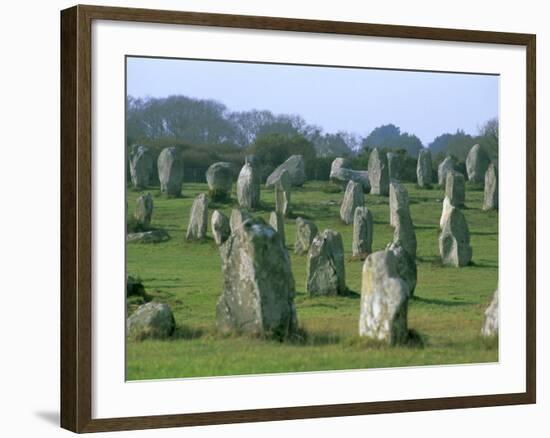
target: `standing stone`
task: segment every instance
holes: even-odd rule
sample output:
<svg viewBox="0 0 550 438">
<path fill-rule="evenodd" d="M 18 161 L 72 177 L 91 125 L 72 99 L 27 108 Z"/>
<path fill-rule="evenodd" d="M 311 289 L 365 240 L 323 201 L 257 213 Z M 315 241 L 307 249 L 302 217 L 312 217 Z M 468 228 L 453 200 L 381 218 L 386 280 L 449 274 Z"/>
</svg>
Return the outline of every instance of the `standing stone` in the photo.
<svg viewBox="0 0 550 438">
<path fill-rule="evenodd" d="M 393 243 L 402 246 L 405 251 L 416 261 L 417 241 L 415 231 L 410 212 L 408 201 L 408 194 L 402 185 L 400 190 L 396 190 L 396 193 L 401 191 L 401 200 L 406 199 L 406 202 L 396 202 L 396 207 L 393 211 L 395 224 L 394 225 L 394 232 Z M 406 194 L 406 198 L 404 197 L 402 190 Z"/>
<path fill-rule="evenodd" d="M 229 218 L 224 214 L 218 210 L 215 210 L 212 215 L 211 222 L 211 226 L 212 234 L 217 245 L 220 245 L 225 242 L 231 233 Z"/>
<path fill-rule="evenodd" d="M 210 191 L 219 191 L 230 195 L 233 181 L 233 167 L 231 163 L 225 162 L 216 162 L 209 167 L 206 172 L 206 178 L 208 185 Z"/>
<path fill-rule="evenodd" d="M 157 160 L 158 172 L 161 190 L 161 192 L 176 197 L 181 195 L 181 187 L 183 182 L 184 170 L 184 164 L 180 155 L 175 147 L 170 147 L 162 150 Z"/>
<path fill-rule="evenodd" d="M 491 303 L 485 311 L 484 319 L 481 331 L 482 336 L 487 337 L 494 337 L 498 336 L 499 328 L 499 293 L 497 288 L 494 293 Z"/>
<path fill-rule="evenodd" d="M 407 189 L 403 185 L 396 181 L 392 181 L 390 184 L 389 193 L 390 224 L 390 225 L 395 227 L 397 223 L 397 209 L 402 208 L 409 209 L 409 197 Z"/>
<path fill-rule="evenodd" d="M 252 209 L 259 206 L 260 198 L 260 185 L 254 167 L 247 162 L 241 169 L 237 182 L 237 197 L 240 208 Z"/>
<path fill-rule="evenodd" d="M 132 151 L 129 159 L 130 175 L 133 186 L 137 188 L 144 188 L 149 186 L 151 174 L 153 170 L 153 159 L 147 148 L 144 146 L 137 145 L 132 148 Z"/>
<path fill-rule="evenodd" d="M 246 221 L 241 228 L 234 231 L 220 250 L 222 261 L 223 289 L 216 308 L 216 320 L 218 329 L 223 333 L 235 332 L 258 336 L 284 338 L 297 330 L 297 318 L 294 304 L 295 286 L 288 253 L 283 244 L 280 234 L 276 232 L 260 218 Z"/>
<path fill-rule="evenodd" d="M 467 156 L 466 161 L 466 167 L 468 178 L 471 181 L 477 183 L 484 183 L 485 174 L 490 163 L 490 159 L 486 153 L 479 144 L 475 144 L 470 150 Z"/>
<path fill-rule="evenodd" d="M 367 207 L 357 207 L 354 214 L 353 229 L 352 252 L 352 256 L 357 257 L 362 257 L 372 253 L 373 227 L 373 218 L 372 214 Z"/>
<path fill-rule="evenodd" d="M 443 187 L 446 183 L 447 172 L 452 171 L 455 169 L 454 159 L 450 156 L 448 156 L 439 164 L 438 169 L 438 184 Z"/>
<path fill-rule="evenodd" d="M 465 203 L 465 180 L 464 175 L 456 171 L 448 171 L 447 174 L 445 188 L 445 197 L 447 197 L 452 205 L 456 207 L 463 207 Z"/>
<path fill-rule="evenodd" d="M 233 209 L 231 213 L 230 220 L 230 229 L 232 233 L 236 232 L 238 230 L 243 226 L 244 222 L 253 218 L 246 210 L 237 209 Z"/>
<path fill-rule="evenodd" d="M 333 181 L 347 184 L 350 180 L 361 184 L 363 188 L 364 192 L 369 192 L 371 187 L 367 171 L 352 170 L 350 161 L 344 158 L 339 157 L 334 159 L 331 165 L 330 178 Z"/>
<path fill-rule="evenodd" d="M 309 250 L 311 244 L 318 232 L 317 226 L 311 221 L 298 217 L 296 220 L 296 231 L 294 249 L 295 254 L 301 255 L 306 254 Z"/>
<path fill-rule="evenodd" d="M 267 187 L 271 187 L 276 183 L 280 176 L 283 170 L 287 170 L 291 179 L 291 186 L 301 186 L 305 183 L 306 179 L 305 166 L 304 160 L 302 155 L 292 155 L 283 163 L 279 166 L 271 173 L 267 179 L 266 184 Z"/>
<path fill-rule="evenodd" d="M 469 264 L 472 258 L 472 249 L 470 245 L 470 235 L 468 226 L 465 218 L 461 210 L 456 207 L 451 207 L 439 238 L 439 246 L 441 258 L 444 265 L 459 267 L 465 266 Z"/>
<path fill-rule="evenodd" d="M 134 216 L 137 222 L 145 226 L 149 226 L 150 224 L 153 211 L 153 197 L 149 193 L 139 196 L 136 200 L 136 206 Z"/>
<path fill-rule="evenodd" d="M 445 197 L 442 204 L 442 212 L 440 220 L 440 229 L 442 230 L 449 217 L 450 214 L 453 207 L 449 198 Z"/>
<path fill-rule="evenodd" d="M 389 175 L 390 181 L 394 179 L 399 181 L 401 177 L 401 169 L 402 163 L 400 155 L 394 152 L 387 152 L 387 156 Z"/>
<path fill-rule="evenodd" d="M 360 184 L 353 181 L 349 181 L 347 185 L 346 189 L 341 206 L 340 213 L 341 220 L 346 224 L 350 224 L 353 222 L 355 209 L 364 205 L 364 196 L 362 187 Z"/>
<path fill-rule="evenodd" d="M 191 210 L 189 222 L 187 229 L 186 240 L 190 241 L 197 240 L 202 240 L 206 237 L 208 217 L 208 198 L 204 193 L 200 193 L 194 200 Z"/>
<path fill-rule="evenodd" d="M 432 162 L 431 153 L 429 149 L 422 149 L 419 153 L 417 164 L 417 177 L 418 187 L 425 188 L 430 186 L 432 182 Z"/>
<path fill-rule="evenodd" d="M 170 308 L 167 304 L 155 302 L 149 302 L 138 307 L 134 313 L 126 320 L 126 333 L 129 338 L 136 340 L 142 340 L 147 338 L 162 339 L 171 335 L 175 328 L 175 322 L 173 314 Z"/>
<path fill-rule="evenodd" d="M 284 221 L 284 217 L 279 213 L 275 212 L 271 212 L 270 214 L 269 223 L 273 228 L 276 231 L 281 235 L 281 240 L 282 238 L 283 245 L 285 245 L 285 238 Z"/>
<path fill-rule="evenodd" d="M 417 281 L 417 267 L 415 258 L 410 255 L 402 246 L 393 242 L 387 246 L 386 250 L 393 252 L 396 259 L 398 275 L 406 282 L 409 288 L 409 296 L 413 296 Z"/>
<path fill-rule="evenodd" d="M 323 295 L 340 295 L 346 293 L 345 276 L 344 253 L 342 238 L 339 233 L 327 229 L 315 237 L 311 245 L 308 253 L 306 277 L 306 291 L 310 296 Z"/>
<path fill-rule="evenodd" d="M 390 345 L 404 344 L 408 338 L 408 325 L 407 318 L 409 291 L 407 283 L 398 275 L 396 259 L 392 251 L 378 251 L 368 256 L 364 263 L 362 273 L 362 282 L 359 327 L 359 335 L 377 341 Z"/>
<path fill-rule="evenodd" d="M 275 198 L 276 212 L 284 216 L 288 216 L 290 209 L 291 183 L 290 175 L 287 170 L 283 170 L 280 175 L 278 181 L 274 184 L 275 192 Z"/>
<path fill-rule="evenodd" d="M 496 167 L 494 163 L 491 163 L 488 168 L 485 175 L 484 200 L 483 206 L 483 210 L 498 210 L 498 172 Z"/>
<path fill-rule="evenodd" d="M 371 189 L 371 194 L 385 196 L 387 196 L 389 191 L 389 172 L 387 158 L 386 154 L 380 152 L 375 147 L 370 154 L 368 165 L 368 173 Z"/>
</svg>

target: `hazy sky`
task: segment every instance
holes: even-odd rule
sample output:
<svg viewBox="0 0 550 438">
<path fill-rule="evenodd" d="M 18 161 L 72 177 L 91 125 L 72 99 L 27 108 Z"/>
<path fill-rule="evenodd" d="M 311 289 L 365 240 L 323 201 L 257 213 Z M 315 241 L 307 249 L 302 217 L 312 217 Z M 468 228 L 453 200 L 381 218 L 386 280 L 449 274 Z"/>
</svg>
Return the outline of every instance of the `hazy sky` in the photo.
<svg viewBox="0 0 550 438">
<path fill-rule="evenodd" d="M 490 118 L 498 116 L 498 77 L 486 75 L 337 68 L 184 60 L 174 59 L 128 58 L 127 69 L 127 94 L 136 97 L 163 97 L 179 94 L 197 98 L 218 100 L 234 111 L 256 109 L 288 114 L 299 114 L 310 124 L 318 125 L 327 132 L 348 131 L 366 135 L 377 126 L 392 123 L 400 127 L 402 131 L 417 135 L 426 146 L 439 134 L 461 129 L 470 134 L 477 134 L 478 127 Z"/>
</svg>

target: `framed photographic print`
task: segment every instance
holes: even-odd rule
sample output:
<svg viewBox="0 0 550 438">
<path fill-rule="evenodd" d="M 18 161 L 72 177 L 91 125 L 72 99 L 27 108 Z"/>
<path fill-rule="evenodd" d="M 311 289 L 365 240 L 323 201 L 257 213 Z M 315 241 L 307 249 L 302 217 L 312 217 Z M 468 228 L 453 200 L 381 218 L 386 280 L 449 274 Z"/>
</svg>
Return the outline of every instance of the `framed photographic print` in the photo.
<svg viewBox="0 0 550 438">
<path fill-rule="evenodd" d="M 76 432 L 106 431 L 535 403 L 535 215 L 535 35 L 526 34 L 88 6 L 76 6 L 61 12 L 61 280 L 61 426 Z"/>
</svg>

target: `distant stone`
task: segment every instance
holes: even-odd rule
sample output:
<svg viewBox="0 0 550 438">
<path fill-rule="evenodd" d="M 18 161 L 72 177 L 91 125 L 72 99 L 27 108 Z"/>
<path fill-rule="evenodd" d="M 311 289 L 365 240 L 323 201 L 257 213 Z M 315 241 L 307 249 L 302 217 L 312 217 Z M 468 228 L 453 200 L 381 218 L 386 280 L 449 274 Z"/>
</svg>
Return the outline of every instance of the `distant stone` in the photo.
<svg viewBox="0 0 550 438">
<path fill-rule="evenodd" d="M 354 214 L 353 227 L 352 256 L 357 257 L 364 257 L 372 252 L 373 228 L 373 215 L 367 207 L 357 207 Z"/>
<path fill-rule="evenodd" d="M 150 226 L 153 210 L 153 197 L 148 193 L 140 196 L 136 199 L 136 206 L 134 216 L 137 222 L 145 226 Z"/>
<path fill-rule="evenodd" d="M 238 209 L 233 209 L 231 213 L 230 220 L 230 229 L 232 233 L 236 232 L 238 230 L 243 226 L 244 222 L 253 218 L 246 210 Z"/>
<path fill-rule="evenodd" d="M 446 182 L 447 173 L 454 170 L 455 168 L 455 164 L 453 158 L 450 156 L 448 156 L 439 164 L 438 169 L 438 184 L 441 186 L 445 186 Z"/>
<path fill-rule="evenodd" d="M 283 242 L 283 245 L 285 245 L 285 238 L 284 219 L 283 215 L 279 213 L 275 212 L 271 212 L 270 214 L 269 223 L 273 228 L 273 229 L 279 233 Z"/>
<path fill-rule="evenodd" d="M 202 240 L 206 237 L 208 218 L 208 198 L 204 193 L 200 193 L 195 199 L 192 205 L 186 236 L 186 240 L 191 241 L 198 240 Z"/>
<path fill-rule="evenodd" d="M 402 160 L 400 155 L 394 152 L 388 152 L 387 157 L 390 181 L 393 180 L 400 180 L 401 176 Z"/>
<path fill-rule="evenodd" d="M 484 200 L 483 206 L 483 210 L 498 210 L 498 172 L 496 167 L 494 163 L 491 163 L 488 168 L 485 175 Z"/>
<path fill-rule="evenodd" d="M 213 237 L 217 245 L 223 244 L 227 239 L 231 233 L 229 218 L 224 214 L 218 210 L 215 210 L 212 215 L 211 222 L 211 228 Z"/>
<path fill-rule="evenodd" d="M 144 232 L 132 233 L 128 233 L 126 240 L 129 243 L 142 243 L 146 244 L 155 243 L 159 243 L 164 242 L 170 240 L 170 235 L 166 231 L 158 229 L 160 230 L 153 230 Z"/>
<path fill-rule="evenodd" d="M 279 178 L 274 185 L 275 192 L 275 196 L 276 212 L 284 216 L 288 216 L 290 212 L 291 185 L 290 175 L 287 170 L 283 170 L 280 175 Z"/>
<path fill-rule="evenodd" d="M 407 200 L 407 202 L 396 202 L 394 210 L 392 210 L 394 219 L 394 232 L 393 243 L 402 246 L 413 259 L 416 260 L 417 241 L 408 203 L 408 194 L 405 187 L 397 184 L 394 186 L 398 189 L 394 192 L 401 194 L 395 197 L 402 200 Z"/>
<path fill-rule="evenodd" d="M 313 240 L 317 234 L 318 230 L 315 224 L 311 221 L 298 217 L 296 220 L 296 231 L 294 249 L 295 254 L 302 255 L 307 253 Z"/>
<path fill-rule="evenodd" d="M 491 303 L 485 311 L 483 324 L 482 326 L 481 333 L 483 337 L 487 337 L 489 338 L 498 336 L 499 330 L 499 293 L 497 288 L 494 293 Z"/>
<path fill-rule="evenodd" d="M 260 187 L 259 180 L 254 167 L 247 162 L 242 168 L 239 174 L 237 182 L 237 198 L 240 208 L 253 209 L 259 207 L 260 197 Z"/>
<path fill-rule="evenodd" d="M 439 246 L 441 258 L 444 265 L 459 267 L 465 266 L 469 264 L 472 258 L 472 249 L 470 245 L 470 235 L 468 226 L 464 215 L 460 209 L 451 206 L 439 238 Z"/>
<path fill-rule="evenodd" d="M 137 188 L 144 188 L 150 186 L 150 179 L 153 169 L 153 158 L 145 146 L 135 145 L 132 149 L 129 159 L 130 175 L 133 186 Z"/>
<path fill-rule="evenodd" d="M 149 302 L 138 307 L 134 313 L 128 318 L 126 323 L 127 335 L 129 338 L 140 341 L 148 338 L 161 339 L 169 337 L 173 332 L 175 328 L 175 322 L 173 314 L 169 306 L 165 303 Z"/>
<path fill-rule="evenodd" d="M 368 165 L 368 173 L 371 189 L 370 194 L 377 195 L 387 196 L 389 192 L 389 174 L 388 163 L 386 154 L 382 153 L 376 148 L 370 153 Z"/>
<path fill-rule="evenodd" d="M 216 307 L 216 321 L 218 329 L 223 333 L 234 332 L 265 337 L 285 338 L 297 330 L 297 318 L 294 304 L 295 286 L 288 253 L 282 242 L 281 235 L 259 218 L 246 221 L 243 226 L 232 233 L 225 244 L 219 248 L 222 260 L 223 290 Z"/>
<path fill-rule="evenodd" d="M 267 187 L 270 187 L 274 185 L 280 177 L 283 170 L 287 170 L 290 176 L 292 186 L 301 186 L 305 183 L 306 179 L 305 166 L 304 160 L 302 155 L 292 155 L 283 163 L 279 166 L 271 173 L 267 179 L 266 184 Z"/>
<path fill-rule="evenodd" d="M 343 222 L 347 224 L 353 223 L 355 210 L 358 207 L 362 207 L 364 204 L 364 198 L 363 189 L 361 185 L 353 181 L 349 181 L 347 185 L 346 189 L 341 206 L 340 211 L 340 217 Z"/>
<path fill-rule="evenodd" d="M 430 186 L 432 182 L 432 162 L 431 153 L 429 149 L 424 148 L 419 152 L 417 164 L 417 177 L 418 187 L 425 188 Z"/>
<path fill-rule="evenodd" d="M 184 172 L 184 165 L 183 160 L 175 147 L 170 147 L 162 150 L 157 160 L 158 172 L 161 190 L 162 193 L 165 193 L 171 196 L 181 196 L 181 187 L 183 182 Z"/>
<path fill-rule="evenodd" d="M 456 171 L 447 172 L 445 188 L 445 195 L 449 200 L 451 204 L 456 207 L 463 207 L 465 203 L 465 180 L 464 175 Z"/>
<path fill-rule="evenodd" d="M 234 173 L 232 164 L 227 162 L 216 162 L 209 167 L 206 172 L 206 178 L 208 185 L 210 191 L 219 191 L 227 193 L 231 193 L 232 186 Z"/>
<path fill-rule="evenodd" d="M 344 252 L 342 239 L 340 233 L 330 230 L 325 230 L 316 236 L 313 241 L 308 252 L 306 278 L 306 291 L 310 296 L 325 295 L 337 295 L 346 293 L 345 276 Z"/>
<path fill-rule="evenodd" d="M 404 186 L 400 183 L 394 180 L 390 183 L 389 192 L 389 199 L 390 221 L 390 225 L 395 227 L 397 223 L 397 210 L 400 208 L 409 209 L 409 197 L 408 192 Z"/>
<path fill-rule="evenodd" d="M 362 273 L 362 282 L 359 325 L 359 336 L 390 345 L 397 345 L 406 343 L 408 338 L 408 326 L 407 317 L 409 293 L 408 285 L 399 275 L 397 271 L 397 262 L 393 251 L 378 251 L 368 256 L 364 263 Z"/>
<path fill-rule="evenodd" d="M 410 255 L 401 245 L 393 242 L 387 246 L 386 250 L 393 252 L 396 259 L 397 267 L 397 271 L 399 275 L 407 284 L 409 288 L 409 296 L 412 296 L 416 287 L 417 281 L 417 267 L 415 258 Z"/>
<path fill-rule="evenodd" d="M 485 174 L 490 163 L 490 160 L 487 154 L 479 144 L 475 144 L 470 150 L 467 156 L 466 161 L 466 167 L 468 178 L 471 181 L 477 183 L 484 183 Z"/>
<path fill-rule="evenodd" d="M 363 191 L 368 193 L 370 190 L 370 183 L 368 175 L 368 171 L 351 170 L 351 162 L 344 158 L 335 158 L 332 163 L 331 167 L 330 178 L 333 181 L 347 184 L 349 181 L 353 181 L 362 185 Z"/>
</svg>

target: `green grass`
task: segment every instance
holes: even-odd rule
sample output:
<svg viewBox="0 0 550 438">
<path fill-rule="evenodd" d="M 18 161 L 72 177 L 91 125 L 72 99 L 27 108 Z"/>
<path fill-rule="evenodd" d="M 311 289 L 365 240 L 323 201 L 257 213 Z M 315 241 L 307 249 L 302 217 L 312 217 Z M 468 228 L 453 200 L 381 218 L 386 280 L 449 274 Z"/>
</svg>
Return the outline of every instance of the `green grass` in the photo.
<svg viewBox="0 0 550 438">
<path fill-rule="evenodd" d="M 497 285 L 498 271 L 498 213 L 482 211 L 483 191 L 467 191 L 465 215 L 470 228 L 473 251 L 473 265 L 462 268 L 443 267 L 439 261 L 438 238 L 443 192 L 438 188 L 423 190 L 407 183 L 418 244 L 418 282 L 414 297 L 409 303 L 409 326 L 422 340 L 423 346 L 385 347 L 370 345 L 358 337 L 359 298 L 362 262 L 349 260 L 346 264 L 346 282 L 352 293 L 344 297 L 322 297 L 310 298 L 305 295 L 306 256 L 293 255 L 294 219 L 286 219 L 285 230 L 297 290 L 295 299 L 299 322 L 308 335 L 302 342 L 287 343 L 236 336 L 224 337 L 215 332 L 215 307 L 223 285 L 218 249 L 211 237 L 202 243 L 188 243 L 184 238 L 192 201 L 198 193 L 207 192 L 207 184 L 185 184 L 182 198 L 155 197 L 152 226 L 166 229 L 172 237 L 170 241 L 155 245 L 131 244 L 127 245 L 127 269 L 130 274 L 141 278 L 148 294 L 154 299 L 168 303 L 172 307 L 177 325 L 176 334 L 169 340 L 127 341 L 127 376 L 128 380 L 363 368 L 492 362 L 498 360 L 498 346 L 496 342 L 486 342 L 479 335 L 484 311 Z M 320 230 L 331 228 L 342 233 L 347 257 L 351 258 L 352 225 L 346 226 L 339 220 L 339 205 L 344 193 L 332 193 L 325 182 L 309 182 L 302 188 L 293 190 L 291 201 L 294 215 L 313 219 Z M 392 240 L 393 230 L 389 224 L 388 198 L 366 195 L 366 204 L 375 216 L 373 251 L 382 249 Z M 262 188 L 262 209 L 253 213 L 267 219 L 275 204 L 273 191 Z M 211 210 L 218 208 L 229 215 L 235 200 L 234 192 L 232 202 L 225 204 L 211 204 Z M 128 190 L 128 204 L 130 213 L 140 192 Z M 128 313 L 132 312 L 139 303 L 128 301 Z"/>
</svg>

